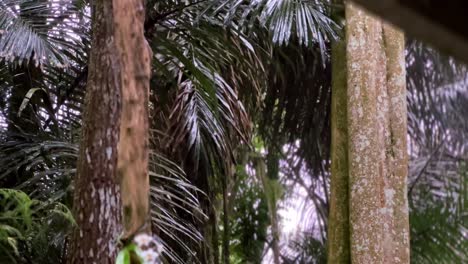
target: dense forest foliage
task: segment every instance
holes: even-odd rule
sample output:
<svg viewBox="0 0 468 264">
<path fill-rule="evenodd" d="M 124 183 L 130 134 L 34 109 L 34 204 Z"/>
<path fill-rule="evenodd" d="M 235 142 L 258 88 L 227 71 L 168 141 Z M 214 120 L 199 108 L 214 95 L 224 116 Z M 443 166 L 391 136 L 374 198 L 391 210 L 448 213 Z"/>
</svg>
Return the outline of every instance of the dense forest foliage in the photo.
<svg viewBox="0 0 468 264">
<path fill-rule="evenodd" d="M 332 110 L 336 73 L 331 66 L 351 56 L 336 57 L 334 46 L 350 37 L 344 32 L 350 17 L 341 1 L 254 0 L 161 1 L 145 0 L 143 32 L 147 42 L 151 68 L 147 98 L 149 201 L 150 230 L 157 245 L 156 255 L 162 263 L 326 263 L 331 202 L 332 138 L 334 115 Z M 71 251 L 81 249 L 71 245 L 83 235 L 80 228 L 84 219 L 90 226 L 115 228 L 120 232 L 121 212 L 119 188 L 113 193 L 99 189 L 98 184 L 109 184 L 104 180 L 77 179 L 77 167 L 90 162 L 94 150 L 106 166 L 115 166 L 117 161 L 114 132 L 120 130 L 117 116 L 101 114 L 104 108 L 121 107 L 109 95 L 121 96 L 120 90 L 110 88 L 108 94 L 100 93 L 98 79 L 105 83 L 119 82 L 104 75 L 114 70 L 113 51 L 104 47 L 110 43 L 105 13 L 110 2 L 103 0 L 0 0 L 0 263 L 66 263 Z M 406 35 L 404 49 L 407 116 L 406 144 L 409 161 L 406 192 L 408 199 L 411 263 L 465 263 L 468 258 L 467 220 L 468 180 L 468 75 L 467 66 Z M 109 239 L 94 232 L 95 240 L 84 243 L 109 246 L 121 252 L 133 249 L 117 237 Z M 111 198 L 93 213 L 80 214 L 78 209 L 95 205 L 76 198 L 78 188 L 92 199 Z M 89 138 L 94 130 L 100 147 L 88 151 L 84 137 Z M 92 258 L 99 255 L 100 247 L 84 253 Z M 94 173 L 78 168 L 80 174 Z M 338 197 L 338 202 L 348 203 L 347 199 Z M 119 218 L 112 227 L 111 218 Z"/>
</svg>

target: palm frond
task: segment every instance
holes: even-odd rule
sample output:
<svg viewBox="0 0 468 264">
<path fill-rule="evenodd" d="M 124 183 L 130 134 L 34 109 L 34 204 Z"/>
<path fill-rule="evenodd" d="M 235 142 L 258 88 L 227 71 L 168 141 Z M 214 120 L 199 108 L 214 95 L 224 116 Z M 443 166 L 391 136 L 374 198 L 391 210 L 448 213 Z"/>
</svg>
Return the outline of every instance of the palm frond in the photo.
<svg viewBox="0 0 468 264">
<path fill-rule="evenodd" d="M 80 47 L 84 47 L 82 39 L 87 37 L 82 24 L 83 15 L 77 2 L 73 0 L 47 0 L 43 1 L 21 0 L 1 0 L 0 5 L 0 57 L 10 61 L 16 61 L 20 62 L 32 60 L 37 64 L 50 64 L 62 67 L 68 66 L 71 62 L 67 55 L 74 52 L 80 53 Z"/>
<path fill-rule="evenodd" d="M 410 217 L 411 235 L 412 263 L 465 263 L 468 259 L 468 244 L 466 234 L 468 230 L 466 224 L 466 217 L 461 218 L 455 217 L 453 212 L 441 203 L 433 200 L 426 208 L 417 209 L 411 213 Z"/>
<path fill-rule="evenodd" d="M 463 263 L 467 261 L 466 217 L 464 213 L 466 202 L 466 175 L 464 162 L 466 156 L 468 128 L 465 116 L 468 111 L 467 97 L 468 93 L 466 75 L 467 71 L 466 66 L 459 64 L 452 58 L 444 56 L 435 50 L 415 41 L 409 41 L 407 49 L 408 95 L 408 129 L 410 152 L 409 188 L 411 239 L 412 259 L 413 263 Z"/>
<path fill-rule="evenodd" d="M 61 262 L 64 255 L 64 250 L 63 245 L 65 242 L 67 233 L 71 231 L 71 228 L 75 223 L 71 213 L 66 206 L 55 201 L 51 200 L 44 202 L 32 199 L 22 192 L 17 190 L 7 189 L 0 189 L 0 206 L 2 210 L 0 214 L 0 260 L 10 263 L 15 263 L 19 260 L 20 263 L 27 262 L 33 260 L 37 263 Z M 17 253 L 15 256 L 9 254 L 12 248 Z"/>
<path fill-rule="evenodd" d="M 294 0 L 257 0 L 249 1 L 231 0 L 229 1 L 210 1 L 202 14 L 207 13 L 221 17 L 224 21 L 224 25 L 230 25 L 235 21 L 239 22 L 239 26 L 244 28 L 248 31 L 253 29 L 255 24 L 259 24 L 270 32 L 271 38 L 274 43 L 281 45 L 286 45 L 292 43 L 294 39 L 301 44 L 309 47 L 317 44 L 320 48 L 322 59 L 325 59 L 327 52 L 326 43 L 338 37 L 336 32 L 340 28 L 331 18 L 331 7 L 329 1 L 318 1 L 314 0 L 310 1 Z"/>
<path fill-rule="evenodd" d="M 0 145 L 0 167 L 5 169 L 0 176 L 1 185 L 9 184 L 16 188 L 24 191 L 35 199 L 42 200 L 62 201 L 70 206 L 73 177 L 76 171 L 75 166 L 78 153 L 77 145 L 66 141 L 54 140 L 44 140 L 44 138 L 26 138 L 14 140 L 10 138 Z M 198 201 L 199 197 L 205 195 L 188 181 L 183 171 L 175 164 L 160 154 L 152 152 L 150 156 L 151 196 L 152 212 L 152 217 L 157 233 L 163 234 L 180 244 L 185 244 L 186 238 L 198 243 L 202 239 L 194 225 L 177 216 L 176 212 L 182 210 L 188 215 L 197 221 L 203 221 L 206 217 L 202 211 Z M 171 241 L 167 239 L 163 255 L 177 263 L 183 263 L 171 247 Z"/>
</svg>

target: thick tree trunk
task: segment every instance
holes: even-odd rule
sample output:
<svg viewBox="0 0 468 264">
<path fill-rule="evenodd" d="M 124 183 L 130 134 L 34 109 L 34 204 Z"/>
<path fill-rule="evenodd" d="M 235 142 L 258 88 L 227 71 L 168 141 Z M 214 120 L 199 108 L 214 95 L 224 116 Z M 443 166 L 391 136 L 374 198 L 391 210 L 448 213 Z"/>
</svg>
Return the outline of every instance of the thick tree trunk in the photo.
<svg viewBox="0 0 468 264">
<path fill-rule="evenodd" d="M 328 255 L 327 260 L 329 264 L 340 263 L 350 263 L 349 210 L 348 181 L 349 181 L 347 119 L 346 107 L 347 103 L 346 84 L 347 80 L 346 69 L 346 48 L 344 40 L 333 44 L 332 49 L 332 94 L 331 117 L 331 183 L 330 208 L 328 228 Z"/>
<path fill-rule="evenodd" d="M 122 85 L 122 117 L 121 121 L 118 164 L 118 175 L 121 186 L 124 217 L 124 238 L 127 238 L 141 231 L 150 232 L 149 217 L 149 186 L 148 163 L 149 145 L 148 141 L 149 131 L 148 109 L 149 103 L 149 82 L 151 74 L 151 50 L 144 37 L 144 24 L 145 8 L 143 0 L 113 0 L 115 28 L 115 39 L 122 69 L 121 81 Z"/>
<path fill-rule="evenodd" d="M 408 162 L 406 140 L 406 94 L 404 48 L 404 38 L 401 32 L 371 16 L 349 2 L 346 6 L 346 47 L 340 48 L 339 42 L 333 46 L 332 135 L 332 173 L 328 255 L 328 263 L 409 263 L 409 232 L 406 184 Z"/>
<path fill-rule="evenodd" d="M 120 78 L 113 38 L 112 2 L 103 0 L 95 0 L 92 5 L 93 25 L 93 36 L 88 77 L 87 90 L 80 149 L 74 186 L 74 213 L 78 226 L 69 242 L 68 255 L 68 263 L 114 263 L 117 251 L 116 243 L 121 231 L 121 207 L 119 186 L 116 180 L 117 158 L 117 148 L 120 125 Z"/>
<path fill-rule="evenodd" d="M 404 43 L 403 34 L 375 18 L 348 2 L 346 6 L 347 26 L 346 30 L 347 74 L 347 96 L 349 163 L 350 225 L 351 229 L 351 259 L 353 263 L 409 263 L 409 246 L 408 213 L 406 193 L 406 182 L 408 162 L 406 144 L 406 124 Z"/>
</svg>

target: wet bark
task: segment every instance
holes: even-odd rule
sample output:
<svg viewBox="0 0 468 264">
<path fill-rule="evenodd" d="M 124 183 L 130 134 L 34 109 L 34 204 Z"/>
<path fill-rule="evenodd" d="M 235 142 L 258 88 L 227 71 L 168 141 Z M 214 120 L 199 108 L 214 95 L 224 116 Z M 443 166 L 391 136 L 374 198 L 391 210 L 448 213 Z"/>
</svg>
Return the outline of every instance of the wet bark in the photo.
<svg viewBox="0 0 468 264">
<path fill-rule="evenodd" d="M 117 148 L 120 124 L 120 88 L 119 69 L 116 61 L 115 44 L 113 40 L 112 5 L 111 1 L 98 0 L 92 2 L 93 28 L 93 35 L 83 122 L 82 133 L 77 169 L 74 185 L 74 213 L 78 228 L 74 231 L 69 243 L 68 254 L 68 263 L 114 263 L 118 249 L 116 246 L 117 240 L 121 232 L 121 214 L 120 189 L 116 180 L 117 158 Z"/>
<path fill-rule="evenodd" d="M 328 255 L 327 260 L 329 264 L 338 263 L 350 263 L 349 210 L 348 184 L 349 178 L 348 165 L 347 118 L 346 107 L 347 103 L 346 84 L 347 80 L 346 71 L 346 48 L 344 40 L 333 44 L 332 49 L 332 94 L 331 117 L 331 170 L 330 207 L 328 231 Z"/>
<path fill-rule="evenodd" d="M 148 107 L 149 103 L 149 82 L 151 74 L 151 50 L 145 39 L 144 32 L 145 7 L 143 0 L 113 0 L 114 9 L 115 37 L 122 73 L 121 77 L 122 89 L 122 115 L 121 120 L 118 165 L 118 175 L 121 187 L 124 216 L 124 233 L 123 238 L 128 238 L 141 231 L 150 232 L 149 217 L 149 186 L 148 163 L 149 145 L 148 141 L 149 131 Z"/>
<path fill-rule="evenodd" d="M 348 142 L 350 218 L 351 263 L 409 263 L 409 247 L 408 213 L 406 191 L 406 182 L 408 162 L 406 144 L 406 120 L 405 87 L 404 41 L 402 33 L 371 16 L 349 2 L 346 6 L 346 18 L 347 86 Z"/>
</svg>

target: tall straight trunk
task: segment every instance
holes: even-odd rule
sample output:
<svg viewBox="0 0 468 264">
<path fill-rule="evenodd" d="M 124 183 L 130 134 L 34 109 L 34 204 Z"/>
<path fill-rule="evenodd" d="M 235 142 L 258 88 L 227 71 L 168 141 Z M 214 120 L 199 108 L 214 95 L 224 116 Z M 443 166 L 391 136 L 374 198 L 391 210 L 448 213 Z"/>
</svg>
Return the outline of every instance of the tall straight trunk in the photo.
<svg viewBox="0 0 468 264">
<path fill-rule="evenodd" d="M 113 0 L 115 29 L 115 39 L 122 69 L 121 81 L 122 85 L 122 111 L 120 133 L 120 140 L 118 148 L 118 176 L 121 184 L 122 200 L 124 216 L 124 238 L 128 238 L 139 232 L 150 232 L 149 217 L 149 179 L 148 170 L 149 144 L 148 140 L 149 132 L 149 119 L 148 115 L 149 97 L 149 82 L 151 74 L 151 60 L 152 52 L 146 41 L 144 34 L 145 6 L 143 0 Z"/>
<path fill-rule="evenodd" d="M 352 263 L 384 263 L 383 246 L 383 215 L 380 210 L 384 205 L 384 186 L 385 188 L 382 154 L 384 143 L 381 139 L 382 124 L 377 123 L 382 113 L 377 104 L 382 100 L 382 94 L 385 83 L 385 59 L 383 55 L 383 42 L 381 26 L 381 22 L 348 3 L 346 9 L 347 72 L 348 76 L 347 86 L 348 132 L 349 141 L 350 205 L 351 249 Z"/>
<path fill-rule="evenodd" d="M 273 261 L 274 264 L 280 264 L 280 258 L 279 237 L 279 223 L 277 213 L 277 211 L 276 200 L 274 204 L 273 202 L 270 207 L 269 205 L 270 217 L 271 225 L 272 241 Z"/>
<path fill-rule="evenodd" d="M 228 200 L 229 202 L 228 191 L 228 180 L 229 178 L 225 176 L 223 179 L 223 194 L 222 192 L 223 198 L 223 236 L 222 241 L 223 259 L 223 263 L 225 264 L 229 264 L 230 260 L 229 258 L 230 256 L 229 243 L 230 245 L 230 234 L 229 211 L 229 207 Z"/>
<path fill-rule="evenodd" d="M 385 244 L 384 248 L 387 259 L 393 259 L 394 263 L 409 263 L 410 259 L 408 199 L 407 198 L 408 155 L 407 146 L 407 123 L 406 78 L 404 44 L 405 42 L 403 33 L 390 25 L 384 24 L 383 29 L 387 71 L 386 77 L 388 109 L 386 118 L 388 121 L 388 132 L 386 138 L 385 154 L 386 164 L 388 168 L 385 185 L 385 197 L 386 207 L 384 213 L 388 222 L 388 227 L 385 233 Z"/>
<path fill-rule="evenodd" d="M 352 263 L 409 263 L 409 245 L 408 212 L 406 192 L 406 183 L 408 162 L 406 144 L 406 106 L 405 99 L 406 85 L 405 80 L 404 39 L 402 33 L 371 16 L 348 1 L 346 5 L 346 18 L 347 22 L 346 35 L 347 70 L 347 93 L 349 176 L 351 259 Z"/>
<path fill-rule="evenodd" d="M 277 195 L 276 188 L 274 188 L 273 182 L 278 184 L 279 170 L 279 156 L 274 151 L 268 152 L 266 159 L 267 170 L 264 179 L 264 186 L 266 186 L 266 190 L 269 194 L 268 202 L 268 206 L 270 218 L 272 241 L 271 245 L 273 254 L 273 264 L 280 264 L 280 249 L 279 245 L 280 231 L 277 206 L 279 198 Z"/>
<path fill-rule="evenodd" d="M 332 170 L 331 199 L 328 248 L 328 263 L 409 263 L 409 228 L 406 184 L 408 160 L 407 151 L 407 124 L 404 42 L 403 34 L 396 29 L 367 14 L 362 10 L 348 2 L 346 6 L 346 46 L 341 48 L 338 42 L 333 48 L 332 135 Z"/>
<path fill-rule="evenodd" d="M 97 0 L 92 2 L 93 35 L 83 122 L 82 137 L 74 186 L 74 213 L 78 227 L 74 232 L 69 242 L 68 255 L 68 263 L 114 263 L 117 251 L 116 243 L 121 231 L 121 207 L 119 186 L 116 180 L 117 158 L 117 148 L 120 125 L 120 79 L 119 70 L 116 61 L 115 44 L 113 40 L 112 3 L 106 0 Z"/>
<path fill-rule="evenodd" d="M 338 263 L 350 263 L 349 210 L 349 205 L 348 184 L 349 178 L 348 155 L 347 109 L 346 108 L 347 103 L 346 84 L 347 80 L 346 69 L 346 46 L 344 40 L 333 44 L 332 49 L 332 92 L 331 115 L 331 169 L 330 208 L 328 228 L 328 255 L 327 260 L 329 264 Z"/>
</svg>

